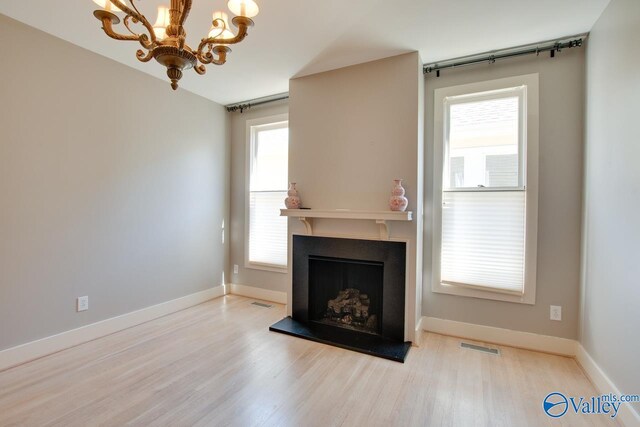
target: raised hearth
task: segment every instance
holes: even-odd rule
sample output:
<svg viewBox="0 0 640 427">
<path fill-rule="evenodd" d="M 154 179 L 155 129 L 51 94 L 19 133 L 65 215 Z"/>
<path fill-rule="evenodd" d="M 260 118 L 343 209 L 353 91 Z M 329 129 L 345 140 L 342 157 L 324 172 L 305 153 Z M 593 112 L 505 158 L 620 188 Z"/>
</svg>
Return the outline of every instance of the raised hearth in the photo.
<svg viewBox="0 0 640 427">
<path fill-rule="evenodd" d="M 272 325 L 269 329 L 272 331 L 278 332 L 318 342 L 391 360 L 404 363 L 409 350 L 411 346 L 411 342 L 401 342 L 367 334 L 356 335 L 343 331 L 336 330 L 330 326 L 326 325 L 305 323 L 294 320 L 289 316 Z"/>
</svg>

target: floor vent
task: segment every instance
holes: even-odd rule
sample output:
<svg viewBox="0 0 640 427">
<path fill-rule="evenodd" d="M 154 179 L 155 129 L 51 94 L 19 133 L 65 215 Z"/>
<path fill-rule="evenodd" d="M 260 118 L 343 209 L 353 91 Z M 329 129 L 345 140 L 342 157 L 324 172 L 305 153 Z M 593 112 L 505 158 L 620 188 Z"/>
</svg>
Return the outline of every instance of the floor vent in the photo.
<svg viewBox="0 0 640 427">
<path fill-rule="evenodd" d="M 257 306 L 265 308 L 271 308 L 272 306 L 273 305 L 257 302 L 253 302 L 250 304 Z"/>
<path fill-rule="evenodd" d="M 499 349 L 486 347 L 463 342 L 461 342 L 460 346 L 462 347 L 460 348 L 465 348 L 477 351 L 479 351 L 495 355 L 500 355 L 500 353 Z"/>
</svg>

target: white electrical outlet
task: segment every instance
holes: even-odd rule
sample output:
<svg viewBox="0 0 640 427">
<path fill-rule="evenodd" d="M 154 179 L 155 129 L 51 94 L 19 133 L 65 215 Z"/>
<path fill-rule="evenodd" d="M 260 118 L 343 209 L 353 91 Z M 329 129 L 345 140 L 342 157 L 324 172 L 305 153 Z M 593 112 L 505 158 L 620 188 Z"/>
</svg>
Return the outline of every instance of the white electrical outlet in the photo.
<svg viewBox="0 0 640 427">
<path fill-rule="evenodd" d="M 233 268 L 233 272 L 234 274 L 238 274 L 239 270 L 239 266 L 238 265 L 234 265 Z"/>
<path fill-rule="evenodd" d="M 562 319 L 562 307 L 560 306 L 555 306 L 551 305 L 550 308 L 550 320 L 559 321 L 563 320 Z"/>
<path fill-rule="evenodd" d="M 77 312 L 86 311 L 89 307 L 89 303 L 88 296 L 77 297 Z"/>
</svg>

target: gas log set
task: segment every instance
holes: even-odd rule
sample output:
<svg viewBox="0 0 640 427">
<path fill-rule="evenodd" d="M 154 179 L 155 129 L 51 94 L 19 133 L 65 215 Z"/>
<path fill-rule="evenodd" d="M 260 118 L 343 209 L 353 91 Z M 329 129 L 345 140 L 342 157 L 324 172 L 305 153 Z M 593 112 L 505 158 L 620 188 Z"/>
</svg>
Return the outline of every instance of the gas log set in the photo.
<svg viewBox="0 0 640 427">
<path fill-rule="evenodd" d="M 377 333 L 377 315 L 369 313 L 369 308 L 371 303 L 367 294 L 361 293 L 358 289 L 348 288 L 339 292 L 337 297 L 328 301 L 326 314 L 321 321 L 324 323 L 335 324 L 352 329 L 373 333 Z"/>
</svg>

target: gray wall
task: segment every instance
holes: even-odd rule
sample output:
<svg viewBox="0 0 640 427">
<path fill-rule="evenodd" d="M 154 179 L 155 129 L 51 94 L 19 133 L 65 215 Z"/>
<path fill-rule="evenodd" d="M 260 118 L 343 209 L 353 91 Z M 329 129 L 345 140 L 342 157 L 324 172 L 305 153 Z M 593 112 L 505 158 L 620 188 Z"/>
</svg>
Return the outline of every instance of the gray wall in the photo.
<svg viewBox="0 0 640 427">
<path fill-rule="evenodd" d="M 530 56 L 499 62 L 495 64 L 443 71 L 440 78 L 428 73 L 426 80 L 425 155 L 425 234 L 423 315 L 433 317 L 575 339 L 578 333 L 581 215 L 584 83 L 584 49 L 566 49 L 551 60 L 546 54 L 540 57 Z M 540 90 L 539 157 L 539 201 L 536 305 L 530 305 L 495 301 L 435 293 L 431 291 L 431 266 L 433 217 L 432 213 L 433 187 L 433 139 L 434 90 L 439 88 L 526 74 L 539 73 Z M 563 306 L 563 321 L 558 322 L 548 320 L 550 304 Z"/>
<path fill-rule="evenodd" d="M 420 58 L 416 52 L 290 80 L 290 126 L 289 175 L 291 180 L 297 182 L 303 206 L 316 209 L 389 210 L 388 202 L 394 178 L 402 178 L 409 203 L 408 207 L 419 219 L 422 208 L 422 194 L 419 183 L 420 176 L 421 114 L 422 94 L 419 90 L 422 78 Z M 421 260 L 416 260 L 419 220 L 408 222 L 390 224 L 391 237 L 408 239 L 407 308 L 420 307 L 419 290 L 412 292 L 421 281 Z M 320 220 L 314 220 L 314 233 L 337 235 L 379 237 L 378 226 L 372 221 L 340 220 Z M 421 315 L 420 309 L 407 313 L 406 338 L 412 341 L 416 318 Z M 289 232 L 304 234 L 304 228 L 296 219 L 289 219 Z"/>
<path fill-rule="evenodd" d="M 230 227 L 231 234 L 229 270 L 231 274 L 231 283 L 268 289 L 283 292 L 287 290 L 288 282 L 286 273 L 274 272 L 252 268 L 245 268 L 244 264 L 245 256 L 245 203 L 246 181 L 246 124 L 247 120 L 257 119 L 282 114 L 288 113 L 288 101 L 278 101 L 253 108 L 242 113 L 236 112 L 229 114 L 231 145 L 231 204 Z M 233 274 L 233 264 L 239 267 L 238 274 Z"/>
<path fill-rule="evenodd" d="M 227 209 L 228 166 L 224 108 L 186 91 L 173 92 L 167 83 L 70 44 L 0 15 L 0 51 L 5 60 L 0 68 L 0 282 L 0 350 L 220 285 L 227 251 L 222 241 L 222 225 Z M 75 297 L 89 295 L 90 311 L 79 313 L 75 312 Z"/>
<path fill-rule="evenodd" d="M 588 353 L 623 393 L 637 393 L 640 388 L 640 370 L 637 365 L 640 348 L 640 285 L 640 223 L 638 213 L 640 209 L 640 131 L 638 125 L 638 101 L 640 97 L 640 57 L 637 52 L 640 41 L 640 3 L 636 0 L 612 0 L 592 31 L 589 39 L 587 55 L 587 106 L 585 164 L 585 191 L 584 214 L 581 342 Z"/>
</svg>

